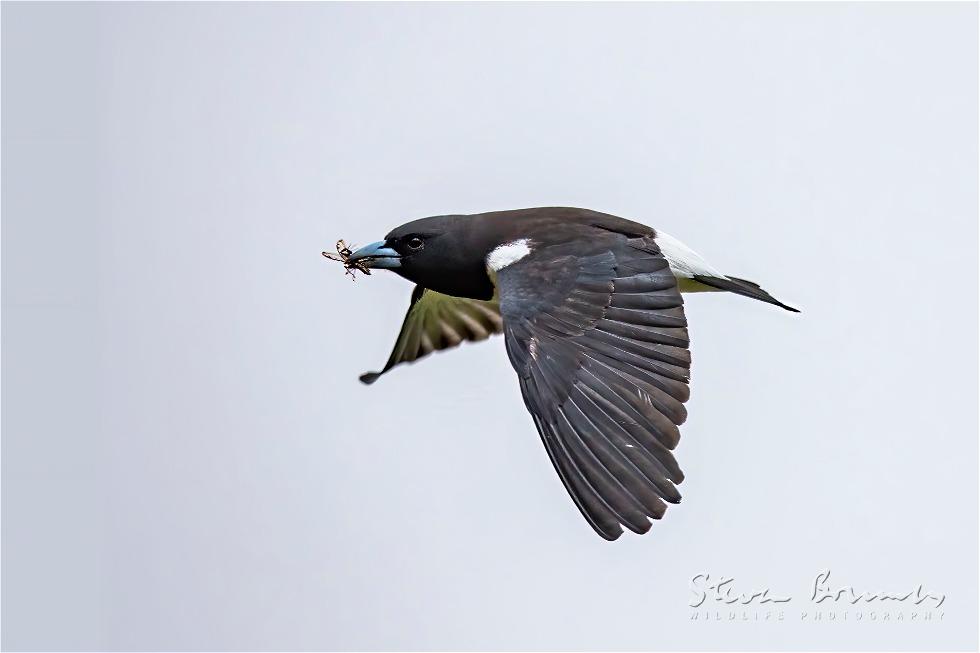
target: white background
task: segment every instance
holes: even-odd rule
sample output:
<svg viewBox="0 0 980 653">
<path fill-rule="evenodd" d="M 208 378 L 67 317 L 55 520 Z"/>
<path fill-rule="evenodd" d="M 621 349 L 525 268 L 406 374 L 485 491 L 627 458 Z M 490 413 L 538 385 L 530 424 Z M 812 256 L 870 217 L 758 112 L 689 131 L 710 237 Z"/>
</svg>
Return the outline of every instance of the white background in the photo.
<svg viewBox="0 0 980 653">
<path fill-rule="evenodd" d="M 977 645 L 977 7 L 972 4 L 437 4 L 60 5 L 3 4 L 3 644 L 6 649 L 602 648 L 607 649 L 975 649 Z M 644 222 L 679 237 L 725 272 L 752 279 L 805 310 L 798 316 L 732 295 L 688 296 L 694 364 L 690 413 L 677 454 L 685 473 L 684 500 L 646 535 L 607 543 L 592 532 L 563 490 L 532 427 L 500 340 L 437 355 L 364 388 L 355 377 L 385 362 L 412 288 L 392 274 L 352 282 L 318 254 L 342 237 L 364 245 L 417 216 L 537 206 L 582 205 Z M 942 623 L 802 620 L 814 576 L 823 569 L 860 591 L 925 589 L 946 594 Z M 739 592 L 764 588 L 793 597 L 782 622 L 692 622 L 690 578 L 699 573 L 734 576 Z"/>
</svg>

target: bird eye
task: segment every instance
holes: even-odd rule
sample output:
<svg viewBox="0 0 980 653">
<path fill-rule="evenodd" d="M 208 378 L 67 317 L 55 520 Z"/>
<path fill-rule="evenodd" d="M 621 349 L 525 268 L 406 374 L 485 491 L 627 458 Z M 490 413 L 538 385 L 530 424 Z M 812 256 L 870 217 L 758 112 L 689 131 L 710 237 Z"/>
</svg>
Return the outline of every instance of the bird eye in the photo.
<svg viewBox="0 0 980 653">
<path fill-rule="evenodd" d="M 408 240 L 407 245 L 409 249 L 416 250 L 420 250 L 423 246 L 423 241 L 420 237 L 414 236 Z"/>
</svg>

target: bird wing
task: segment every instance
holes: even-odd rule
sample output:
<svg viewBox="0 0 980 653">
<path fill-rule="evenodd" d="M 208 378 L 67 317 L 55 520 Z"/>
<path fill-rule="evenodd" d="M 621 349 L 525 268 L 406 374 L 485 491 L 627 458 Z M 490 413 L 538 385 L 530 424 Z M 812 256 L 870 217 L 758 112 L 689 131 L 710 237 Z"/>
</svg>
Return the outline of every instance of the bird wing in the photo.
<svg viewBox="0 0 980 653">
<path fill-rule="evenodd" d="M 364 384 L 371 384 L 382 375 L 397 365 L 414 361 L 436 351 L 454 347 L 465 341 L 478 341 L 486 339 L 491 335 L 502 331 L 502 323 L 497 302 L 485 301 L 449 296 L 416 285 L 412 295 L 411 303 L 390 356 L 382 370 L 363 374 L 359 378 Z"/>
<path fill-rule="evenodd" d="M 666 502 L 677 503 L 681 497 L 675 486 L 684 478 L 671 452 L 679 441 L 678 426 L 685 421 L 690 365 L 689 342 L 681 295 L 668 264 L 652 237 L 631 238 L 620 234 L 602 234 L 590 242 L 588 251 L 582 252 L 582 242 L 533 249 L 530 254 L 496 273 L 508 357 L 518 374 L 524 400 L 554 466 L 580 511 L 601 536 L 612 541 L 622 533 L 621 525 L 642 534 L 666 512 Z"/>
</svg>

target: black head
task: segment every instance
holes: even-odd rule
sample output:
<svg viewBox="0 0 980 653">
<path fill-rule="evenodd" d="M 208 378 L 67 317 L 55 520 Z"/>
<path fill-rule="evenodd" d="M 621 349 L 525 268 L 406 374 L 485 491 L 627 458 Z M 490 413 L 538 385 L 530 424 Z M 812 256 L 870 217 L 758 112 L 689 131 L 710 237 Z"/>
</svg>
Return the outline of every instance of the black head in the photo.
<svg viewBox="0 0 980 653">
<path fill-rule="evenodd" d="M 487 254 L 500 243 L 505 234 L 478 216 L 450 215 L 424 218 L 407 223 L 391 231 L 383 241 L 366 246 L 353 253 L 352 258 L 369 267 L 390 269 L 401 276 L 424 287 L 441 293 L 478 299 L 490 299 L 495 289 L 487 272 L 486 261 Z"/>
</svg>

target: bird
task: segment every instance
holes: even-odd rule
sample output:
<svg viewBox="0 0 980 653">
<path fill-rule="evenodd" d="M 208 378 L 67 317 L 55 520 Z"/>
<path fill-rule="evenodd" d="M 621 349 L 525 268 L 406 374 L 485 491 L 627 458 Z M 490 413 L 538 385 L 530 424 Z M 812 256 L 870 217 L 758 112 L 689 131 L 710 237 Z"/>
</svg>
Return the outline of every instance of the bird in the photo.
<svg viewBox="0 0 980 653">
<path fill-rule="evenodd" d="M 727 291 L 795 312 L 799 309 L 779 301 L 754 282 L 722 273 L 677 239 L 641 223 L 589 209 L 566 207 L 541 207 L 463 215 L 441 215 L 413 220 L 394 229 L 381 240 L 351 252 L 348 263 L 363 269 L 387 269 L 416 284 L 396 342 L 383 369 L 359 376 L 362 383 L 371 384 L 394 368 L 442 350 L 503 333 L 508 359 L 516 372 L 523 399 L 552 464 L 582 516 L 602 539 L 615 540 L 627 529 L 641 535 L 682 499 L 677 487 L 685 478 L 672 452 L 679 443 L 679 428 L 687 418 L 691 361 L 687 320 L 681 293 Z"/>
</svg>

